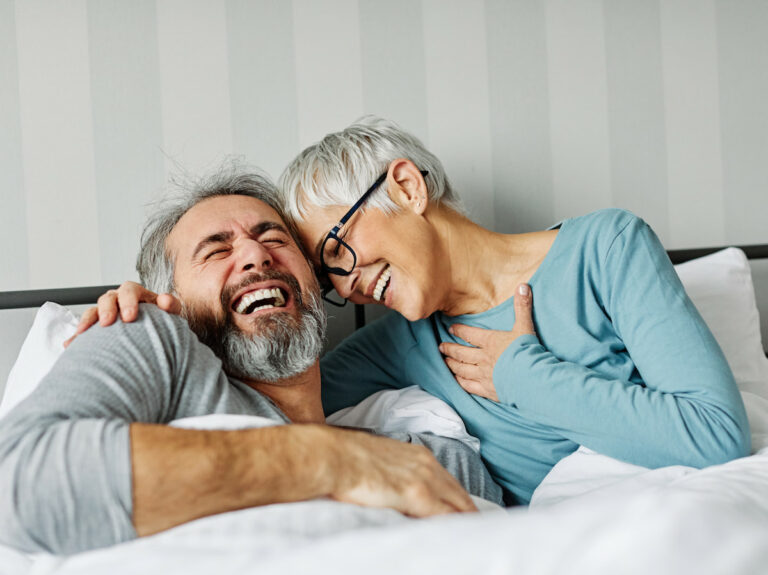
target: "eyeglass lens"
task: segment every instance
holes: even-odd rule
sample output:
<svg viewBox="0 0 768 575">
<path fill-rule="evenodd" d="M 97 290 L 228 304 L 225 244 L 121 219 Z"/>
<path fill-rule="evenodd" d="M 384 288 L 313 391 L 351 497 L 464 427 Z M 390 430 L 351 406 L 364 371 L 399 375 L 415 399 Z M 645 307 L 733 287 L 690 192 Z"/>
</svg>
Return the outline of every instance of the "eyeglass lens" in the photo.
<svg viewBox="0 0 768 575">
<path fill-rule="evenodd" d="M 323 260 L 326 266 L 330 268 L 339 268 L 351 273 L 355 264 L 355 258 L 353 253 L 349 247 L 344 242 L 332 237 L 325 243 L 325 248 L 323 252 Z"/>
</svg>

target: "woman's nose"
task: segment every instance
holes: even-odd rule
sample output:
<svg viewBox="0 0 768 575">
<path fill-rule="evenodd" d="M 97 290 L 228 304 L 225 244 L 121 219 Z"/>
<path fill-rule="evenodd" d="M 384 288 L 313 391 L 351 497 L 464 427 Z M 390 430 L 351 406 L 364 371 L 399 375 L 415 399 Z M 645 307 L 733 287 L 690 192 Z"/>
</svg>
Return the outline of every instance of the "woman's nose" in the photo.
<svg viewBox="0 0 768 575">
<path fill-rule="evenodd" d="M 354 269 L 351 274 L 344 276 L 335 275 L 331 274 L 330 277 L 334 287 L 341 297 L 348 299 L 351 297 L 359 283 L 359 274 L 357 269 Z"/>
</svg>

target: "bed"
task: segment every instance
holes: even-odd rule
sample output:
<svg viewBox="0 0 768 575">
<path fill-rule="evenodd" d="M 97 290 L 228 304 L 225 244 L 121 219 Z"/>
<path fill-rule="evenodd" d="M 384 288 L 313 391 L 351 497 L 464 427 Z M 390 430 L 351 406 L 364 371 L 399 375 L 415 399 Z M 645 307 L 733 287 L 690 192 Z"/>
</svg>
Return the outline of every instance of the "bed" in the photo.
<svg viewBox="0 0 768 575">
<path fill-rule="evenodd" d="M 702 470 L 678 466 L 650 470 L 618 461 L 582 448 L 557 464 L 537 489 L 529 508 L 488 509 L 479 514 L 412 520 L 390 510 L 368 509 L 325 500 L 260 507 L 204 518 L 153 536 L 112 547 L 67 557 L 25 556 L 0 546 L 0 574 L 207 573 L 460 573 L 590 573 L 710 573 L 747 574 L 768 573 L 768 361 L 763 347 L 753 277 L 764 277 L 768 245 L 735 248 L 674 251 L 669 253 L 688 292 L 726 354 L 746 403 L 752 435 L 752 455 Z M 25 382 L 45 372 L 56 358 L 55 347 L 76 319 L 65 310 L 45 306 L 39 311 L 12 371 L 0 411 L 9 409 L 24 393 Z M 35 292 L 0 293 L 0 309 L 36 307 L 49 298 L 68 305 L 86 304 L 105 289 L 101 286 L 84 290 L 66 290 L 55 294 Z M 16 339 L 23 339 L 29 326 L 24 323 Z M 364 322 L 364 313 L 356 312 L 357 324 Z M 390 411 L 390 424 L 398 415 Z"/>
</svg>

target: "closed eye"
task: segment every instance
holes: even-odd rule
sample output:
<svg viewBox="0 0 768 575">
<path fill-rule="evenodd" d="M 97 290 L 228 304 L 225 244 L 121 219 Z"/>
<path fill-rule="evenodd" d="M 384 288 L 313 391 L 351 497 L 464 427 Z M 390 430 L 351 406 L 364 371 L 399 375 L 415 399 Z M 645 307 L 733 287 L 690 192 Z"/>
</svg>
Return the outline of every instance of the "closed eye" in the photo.
<svg viewBox="0 0 768 575">
<path fill-rule="evenodd" d="M 204 260 L 206 261 L 212 258 L 221 254 L 227 253 L 229 250 L 226 248 L 221 248 L 223 249 L 218 249 L 211 252 L 205 255 Z"/>
<path fill-rule="evenodd" d="M 264 238 L 259 240 L 261 244 L 282 245 L 286 244 L 286 239 L 281 237 L 270 237 L 268 238 Z"/>
</svg>

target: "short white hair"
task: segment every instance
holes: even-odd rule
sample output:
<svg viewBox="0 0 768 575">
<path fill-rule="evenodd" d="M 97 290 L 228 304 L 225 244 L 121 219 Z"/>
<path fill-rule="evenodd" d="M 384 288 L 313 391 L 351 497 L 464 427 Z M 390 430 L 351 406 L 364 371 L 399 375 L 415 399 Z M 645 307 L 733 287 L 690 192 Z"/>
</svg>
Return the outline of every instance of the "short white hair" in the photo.
<svg viewBox="0 0 768 575">
<path fill-rule="evenodd" d="M 321 141 L 306 148 L 290 163 L 281 176 L 279 186 L 284 198 L 284 207 L 287 217 L 294 222 L 302 222 L 312 207 L 352 206 L 374 182 L 386 171 L 393 159 L 406 158 L 413 162 L 420 170 L 428 172 L 425 181 L 430 201 L 443 204 L 463 214 L 464 208 L 459 197 L 452 189 L 439 159 L 433 154 L 414 136 L 404 131 L 392 121 L 372 116 L 365 116 L 340 132 L 328 134 Z M 388 197 L 386 180 L 366 202 L 366 207 L 376 207 L 387 213 L 397 212 L 398 206 Z"/>
</svg>

